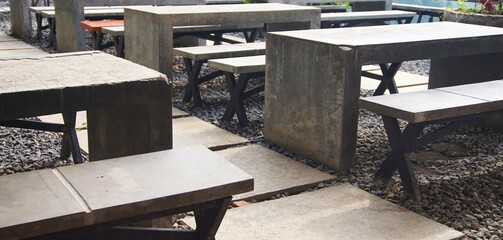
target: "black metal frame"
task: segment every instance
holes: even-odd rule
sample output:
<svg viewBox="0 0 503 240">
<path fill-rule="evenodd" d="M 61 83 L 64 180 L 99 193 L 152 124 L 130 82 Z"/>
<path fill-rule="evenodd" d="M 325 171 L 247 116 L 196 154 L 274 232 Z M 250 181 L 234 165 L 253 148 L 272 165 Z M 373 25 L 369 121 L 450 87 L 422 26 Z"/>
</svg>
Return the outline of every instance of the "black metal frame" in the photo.
<svg viewBox="0 0 503 240">
<path fill-rule="evenodd" d="M 227 105 L 222 119 L 224 121 L 230 121 L 236 113 L 240 127 L 246 127 L 249 123 L 248 119 L 246 115 L 246 110 L 244 104 L 244 100 L 254 95 L 264 91 L 265 87 L 265 84 L 260 84 L 250 89 L 246 90 L 249 80 L 252 78 L 264 77 L 266 72 L 244 73 L 240 74 L 237 82 L 233 73 L 225 72 L 224 76 L 225 75 L 227 83 L 227 87 L 230 94 L 230 100 Z"/>
<path fill-rule="evenodd" d="M 62 113 L 64 122 L 64 124 L 47 123 L 43 122 L 28 120 L 22 120 L 18 119 L 12 120 L 4 120 L 0 121 L 0 126 L 20 128 L 37 130 L 55 132 L 59 132 L 63 133 L 62 146 L 61 145 L 60 159 L 68 159 L 72 154 L 73 160 L 75 164 L 84 162 L 78 140 L 75 128 L 76 116 L 76 112 L 71 112 L 69 113 Z"/>
<path fill-rule="evenodd" d="M 480 118 L 484 116 L 492 114 L 499 111 L 492 111 L 494 112 L 481 113 L 464 116 L 418 123 L 408 123 L 404 130 L 400 131 L 398 120 L 392 117 L 382 115 L 383 122 L 391 149 L 386 158 L 377 172 L 374 178 L 374 182 L 378 187 L 386 184 L 393 175 L 396 170 L 398 170 L 405 193 L 410 197 L 416 200 L 420 200 L 421 196 L 417 182 L 411 164 L 409 157 L 410 152 L 414 151 L 464 126 L 469 122 L 474 119 Z M 433 132 L 420 136 L 424 128 L 429 124 L 446 123 L 446 125 Z"/>
</svg>

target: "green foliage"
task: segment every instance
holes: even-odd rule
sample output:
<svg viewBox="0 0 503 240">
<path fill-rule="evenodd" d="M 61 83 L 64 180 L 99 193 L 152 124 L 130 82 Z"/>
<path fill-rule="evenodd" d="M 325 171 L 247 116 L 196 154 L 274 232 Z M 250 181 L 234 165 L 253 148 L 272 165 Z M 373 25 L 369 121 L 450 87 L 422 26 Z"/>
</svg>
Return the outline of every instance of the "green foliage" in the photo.
<svg viewBox="0 0 503 240">
<path fill-rule="evenodd" d="M 466 3 L 468 1 L 466 0 L 457 0 L 458 5 L 458 9 L 453 9 L 451 6 L 449 9 L 459 12 L 463 13 L 472 14 L 478 13 L 481 14 L 486 14 L 503 15 L 503 4 L 502 0 L 481 0 L 472 7 L 468 7 Z"/>
</svg>

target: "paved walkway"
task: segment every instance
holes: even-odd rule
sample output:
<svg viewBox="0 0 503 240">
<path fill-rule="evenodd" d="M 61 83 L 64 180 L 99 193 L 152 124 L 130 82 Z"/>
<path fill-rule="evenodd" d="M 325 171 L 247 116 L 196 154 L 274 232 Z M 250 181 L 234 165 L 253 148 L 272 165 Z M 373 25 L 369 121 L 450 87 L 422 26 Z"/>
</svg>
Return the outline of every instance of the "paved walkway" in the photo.
<svg viewBox="0 0 503 240">
<path fill-rule="evenodd" d="M 46 56 L 50 54 L 40 49 L 34 47 L 24 42 L 10 36 L 4 33 L 0 32 L 0 61 L 3 60 L 24 59 L 29 58 L 36 58 Z"/>
</svg>

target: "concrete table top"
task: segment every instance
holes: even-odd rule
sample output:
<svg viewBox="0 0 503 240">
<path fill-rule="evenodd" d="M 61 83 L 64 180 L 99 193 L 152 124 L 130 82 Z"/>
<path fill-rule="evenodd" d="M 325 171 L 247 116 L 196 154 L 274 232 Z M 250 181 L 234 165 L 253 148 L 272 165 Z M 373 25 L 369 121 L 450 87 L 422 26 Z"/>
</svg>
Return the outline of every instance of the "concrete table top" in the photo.
<svg viewBox="0 0 503 240">
<path fill-rule="evenodd" d="M 173 69 L 169 66 L 172 56 L 173 26 L 198 25 L 211 25 L 226 24 L 241 25 L 263 23 L 268 24 L 268 30 L 286 30 L 319 28 L 321 10 L 317 8 L 284 4 L 268 3 L 264 4 L 243 4 L 192 6 L 135 7 L 125 8 L 125 46 L 132 46 L 126 53 L 126 59 L 160 71 L 171 77 Z"/>
<path fill-rule="evenodd" d="M 363 65 L 370 64 L 398 63 L 409 60 L 431 59 L 429 87 L 438 87 L 499 79 L 503 79 L 503 43 L 503 29 L 499 28 L 448 22 L 409 24 L 348 28 L 278 32 L 268 34 L 266 49 L 275 49 L 275 51 L 267 51 L 266 64 L 265 114 L 264 118 L 265 138 L 270 141 L 309 157 L 338 170 L 349 169 L 355 162 L 355 156 L 358 116 L 358 100 L 360 92 L 361 69 Z"/>
<path fill-rule="evenodd" d="M 253 178 L 241 170 L 202 146 L 194 146 L 179 149 L 118 158 L 95 162 L 10 175 L 0 177 L 0 214 L 0 234 L 4 239 L 22 238 L 92 226 L 97 224 L 110 222 L 192 205 L 198 203 L 214 200 L 253 190 Z"/>
<path fill-rule="evenodd" d="M 413 24 L 401 24 L 360 28 L 321 29 L 304 31 L 294 31 L 274 33 L 276 35 L 322 43 L 348 48 L 348 50 L 361 52 L 359 59 L 364 64 L 370 64 L 405 60 L 426 59 L 435 58 L 442 55 L 455 55 L 451 52 L 455 50 L 457 55 L 466 55 L 472 53 L 482 53 L 499 52 L 503 51 L 503 28 L 488 27 L 484 26 L 449 22 L 433 22 L 435 23 Z M 401 48 L 407 48 L 408 51 L 401 51 Z M 397 51 L 400 51 L 399 57 L 395 55 Z M 488 41 L 484 44 L 480 44 L 480 41 Z"/>
<path fill-rule="evenodd" d="M 88 111 L 89 142 L 90 160 L 97 160 L 172 148 L 171 93 L 171 84 L 163 74 L 147 68 L 107 54 L 94 52 L 80 52 L 71 54 L 58 54 L 43 58 L 0 61 L 0 116 L 0 120 L 51 114 L 84 110 Z"/>
</svg>

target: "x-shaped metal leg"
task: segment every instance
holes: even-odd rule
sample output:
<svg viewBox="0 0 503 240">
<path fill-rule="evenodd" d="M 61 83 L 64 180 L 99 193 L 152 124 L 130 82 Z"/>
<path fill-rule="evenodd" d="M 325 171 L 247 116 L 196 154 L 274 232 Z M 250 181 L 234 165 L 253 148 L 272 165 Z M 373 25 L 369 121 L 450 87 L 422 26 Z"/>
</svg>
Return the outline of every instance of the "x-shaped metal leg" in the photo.
<svg viewBox="0 0 503 240">
<path fill-rule="evenodd" d="M 407 195 L 418 200 L 421 198 L 415 176 L 411 164 L 408 153 L 410 149 L 415 143 L 423 129 L 424 129 L 425 123 L 409 123 L 401 133 L 397 119 L 386 116 L 382 116 L 383 121 L 391 148 L 391 151 L 376 174 L 374 181 L 377 185 L 382 185 L 389 180 L 397 169 L 398 169 L 404 189 Z"/>
<path fill-rule="evenodd" d="M 244 106 L 244 92 L 250 78 L 249 74 L 244 73 L 240 74 L 238 81 L 236 81 L 232 73 L 226 72 L 225 75 L 228 83 L 228 87 L 230 94 L 230 100 L 226 107 L 222 120 L 226 121 L 230 121 L 235 114 L 237 115 L 240 126 L 248 126 L 248 120 L 246 116 L 246 112 Z M 229 83 L 236 83 L 232 89 L 229 89 Z"/>
<path fill-rule="evenodd" d="M 57 49 L 57 45 L 56 28 L 56 22 L 54 18 L 47 18 L 48 22 L 50 31 L 49 36 L 49 47 L 51 47 L 55 50 Z"/>
<path fill-rule="evenodd" d="M 216 71 L 203 76 L 199 77 L 201 70 L 203 64 L 207 62 L 207 60 L 197 60 L 193 61 L 188 58 L 183 58 L 186 67 L 186 71 L 188 76 L 188 82 L 185 91 L 183 101 L 188 102 L 193 98 L 195 106 L 202 106 L 202 99 L 200 94 L 199 85 L 203 83 L 213 79 L 224 74 L 222 71 Z"/>
<path fill-rule="evenodd" d="M 379 85 L 375 91 L 374 96 L 381 95 L 383 95 L 387 88 L 388 90 L 389 88 L 390 93 L 398 93 L 398 92 L 395 81 L 394 82 L 394 77 L 398 71 L 402 63 L 403 62 L 394 62 L 396 63 L 386 64 L 379 64 L 383 75 L 381 81 Z"/>
<path fill-rule="evenodd" d="M 76 123 L 76 112 L 72 112 L 68 113 L 62 113 L 65 127 L 64 128 L 62 145 L 61 150 L 61 159 L 67 159 L 71 153 L 74 163 L 82 163 L 84 162 L 80 148 L 77 136 L 75 127 Z"/>
</svg>

